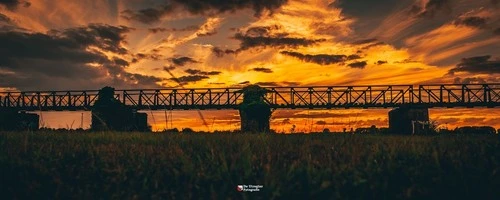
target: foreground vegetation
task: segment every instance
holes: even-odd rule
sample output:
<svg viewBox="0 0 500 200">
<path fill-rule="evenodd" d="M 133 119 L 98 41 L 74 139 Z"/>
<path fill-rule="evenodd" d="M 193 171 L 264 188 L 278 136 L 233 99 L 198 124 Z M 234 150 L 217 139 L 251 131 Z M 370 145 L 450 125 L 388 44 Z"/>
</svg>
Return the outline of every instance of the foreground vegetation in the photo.
<svg viewBox="0 0 500 200">
<path fill-rule="evenodd" d="M 308 135 L 170 134 L 134 133 L 65 133 L 40 132 L 36 133 L 0 133 L 0 193 L 4 199 L 40 199 L 67 198 L 88 199 L 107 198 L 122 199 L 135 198 L 139 199 L 160 198 L 166 199 L 201 198 L 221 199 L 252 198 L 296 199 L 319 198 L 350 199 L 392 199 L 397 198 L 430 199 L 499 199 L 500 194 L 500 141 L 497 135 L 483 136 L 451 135 L 441 136 L 328 135 Z M 235 187 L 241 184 L 265 186 L 260 192 L 238 192 Z"/>
</svg>

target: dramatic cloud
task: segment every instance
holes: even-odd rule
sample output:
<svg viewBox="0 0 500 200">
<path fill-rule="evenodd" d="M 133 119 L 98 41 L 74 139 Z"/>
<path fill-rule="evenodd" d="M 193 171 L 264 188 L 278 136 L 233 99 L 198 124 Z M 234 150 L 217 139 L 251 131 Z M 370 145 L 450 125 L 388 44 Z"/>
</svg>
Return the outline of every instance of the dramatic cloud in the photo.
<svg viewBox="0 0 500 200">
<path fill-rule="evenodd" d="M 229 50 L 229 49 L 224 50 L 218 47 L 214 47 L 211 49 L 214 54 L 218 57 L 222 57 L 226 54 L 234 54 L 237 53 L 233 50 Z"/>
<path fill-rule="evenodd" d="M 176 67 L 174 66 L 165 66 L 164 65 L 163 70 L 168 72 L 169 71 L 176 69 Z"/>
<path fill-rule="evenodd" d="M 0 14 L 0 22 L 7 23 L 11 23 L 12 21 L 10 18 L 5 15 L 1 13 Z"/>
<path fill-rule="evenodd" d="M 199 62 L 193 59 L 194 58 L 186 57 L 178 57 L 174 58 L 171 58 L 170 61 L 174 64 L 178 66 L 184 66 L 189 63 L 197 63 Z"/>
<path fill-rule="evenodd" d="M 258 67 L 251 69 L 253 71 L 267 73 L 273 73 L 273 71 L 271 69 L 262 67 Z"/>
<path fill-rule="evenodd" d="M 479 29 L 486 28 L 486 26 L 488 18 L 473 16 L 469 17 L 467 17 L 460 19 L 456 20 L 454 24 L 458 26 L 458 25 L 462 25 Z"/>
<path fill-rule="evenodd" d="M 186 31 L 195 31 L 199 29 L 201 27 L 193 25 L 192 26 L 188 26 L 184 28 L 176 29 L 178 28 L 162 28 L 158 27 L 154 28 L 149 28 L 148 30 L 152 33 L 169 32 Z"/>
<path fill-rule="evenodd" d="M 379 60 L 379 62 L 378 60 L 376 64 L 379 65 L 387 64 L 388 62 L 387 61 Z"/>
<path fill-rule="evenodd" d="M 472 77 L 464 78 L 456 77 L 454 80 L 454 84 L 482 84 L 486 83 L 486 80 L 482 79 L 484 78 L 476 77 Z"/>
<path fill-rule="evenodd" d="M 207 76 L 218 75 L 222 73 L 219 71 L 212 71 L 206 72 L 208 71 L 203 71 L 195 69 L 188 69 L 186 70 L 185 71 L 185 72 L 191 75 L 200 75 Z"/>
<path fill-rule="evenodd" d="M 126 55 L 129 51 L 121 45 L 125 42 L 125 35 L 132 29 L 121 26 L 113 26 L 102 24 L 91 24 L 84 27 L 71 28 L 60 31 L 51 30 L 48 34 L 16 32 L 10 31 L 0 33 L 0 51 L 2 55 L 0 59 L 0 70 L 10 72 L 0 74 L 0 87 L 15 87 L 21 89 L 79 89 L 83 88 L 94 89 L 107 85 L 123 88 L 129 88 L 133 86 L 154 87 L 161 78 L 125 72 L 125 68 L 129 64 L 126 60 L 114 56 L 110 58 L 102 52 L 112 53 L 118 55 Z"/>
<path fill-rule="evenodd" d="M 30 2 L 21 0 L 0 0 L 0 5 L 2 5 L 6 7 L 6 8 L 10 10 L 14 10 L 18 8 L 18 6 L 22 5 L 24 7 L 28 7 L 32 4 Z"/>
<path fill-rule="evenodd" d="M 365 67 L 366 67 L 367 63 L 366 61 L 361 61 L 359 62 L 355 62 L 348 64 L 349 67 L 356 68 L 361 68 L 361 69 Z"/>
<path fill-rule="evenodd" d="M 122 44 L 125 39 L 125 34 L 131 31 L 133 29 L 123 26 L 114 26 L 102 24 L 91 24 L 85 27 L 72 28 L 61 31 L 53 30 L 49 33 L 53 36 L 52 37 L 64 39 L 72 41 L 75 44 L 81 46 L 95 46 L 103 50 L 112 52 L 120 54 L 126 54 L 127 50 Z"/>
<path fill-rule="evenodd" d="M 362 45 L 367 44 L 374 43 L 378 41 L 376 38 L 372 38 L 370 39 L 366 39 L 354 41 L 352 44 L 358 45 Z"/>
<path fill-rule="evenodd" d="M 177 82 L 181 84 L 185 84 L 193 82 L 197 82 L 206 79 L 210 78 L 209 77 L 204 75 L 186 75 L 188 76 L 183 76 L 176 78 L 171 78 L 169 79 Z"/>
<path fill-rule="evenodd" d="M 485 55 L 487 56 L 480 56 L 476 57 L 464 58 L 462 59 L 461 63 L 457 64 L 457 66 L 449 71 L 450 74 L 454 74 L 456 72 L 461 72 L 478 73 L 483 74 L 500 73 L 500 60 L 490 60 L 491 56 L 489 55 Z"/>
<path fill-rule="evenodd" d="M 452 4 L 451 0 L 430 0 L 421 2 L 428 2 L 423 6 L 422 6 L 415 4 L 410 11 L 420 17 L 431 17 L 431 18 L 438 14 L 439 12 L 443 12 L 450 13 L 452 9 Z"/>
<path fill-rule="evenodd" d="M 166 4 L 158 7 L 143 9 L 136 11 L 128 9 L 122 12 L 122 15 L 125 19 L 138 21 L 147 24 L 158 22 L 164 17 L 179 10 L 184 10 L 192 14 L 199 15 L 209 15 L 217 13 L 232 12 L 243 9 L 250 8 L 255 11 L 255 16 L 258 17 L 266 11 L 272 12 L 288 2 L 288 0 L 247 0 L 231 1 L 209 0 L 199 1 L 201 0 L 171 0 Z"/>
<path fill-rule="evenodd" d="M 493 32 L 495 35 L 499 35 L 500 37 L 500 28 L 498 28 L 493 31 Z"/>
<path fill-rule="evenodd" d="M 1 13 L 0 14 L 0 31 L 10 31 L 19 30 L 19 28 L 15 25 L 14 21 L 7 16 Z"/>
<path fill-rule="evenodd" d="M 322 65 L 327 65 L 339 63 L 344 63 L 345 61 L 362 58 L 360 56 L 356 55 L 348 55 L 350 56 L 344 55 L 339 55 L 319 54 L 314 55 L 308 54 L 304 54 L 296 52 L 286 51 L 282 51 L 279 53 L 286 55 L 297 58 L 305 62 L 310 62 Z"/>
<path fill-rule="evenodd" d="M 276 82 L 256 82 L 258 83 L 254 83 L 257 85 L 267 87 L 275 87 L 280 86 L 280 84 Z"/>
<path fill-rule="evenodd" d="M 241 41 L 240 47 L 237 51 L 245 50 L 256 47 L 289 47 L 308 46 L 325 40 L 319 39 L 310 39 L 295 37 L 288 37 L 287 34 L 282 34 L 270 35 L 264 34 L 258 35 L 254 35 L 255 32 L 248 32 L 248 30 L 246 34 L 239 33 L 235 34 L 234 39 Z"/>
</svg>

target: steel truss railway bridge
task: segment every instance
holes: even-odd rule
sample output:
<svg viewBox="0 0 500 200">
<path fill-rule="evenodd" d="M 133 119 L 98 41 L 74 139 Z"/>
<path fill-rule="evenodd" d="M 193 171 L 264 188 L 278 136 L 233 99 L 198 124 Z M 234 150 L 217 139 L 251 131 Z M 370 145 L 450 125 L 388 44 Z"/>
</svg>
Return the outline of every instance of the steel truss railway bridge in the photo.
<svg viewBox="0 0 500 200">
<path fill-rule="evenodd" d="M 435 107 L 453 108 L 458 107 L 464 107 L 468 108 L 477 107 L 491 108 L 500 106 L 500 83 L 492 84 L 453 84 L 413 85 L 377 85 L 355 86 L 319 86 L 297 87 L 262 87 L 266 92 L 262 97 L 263 101 L 272 109 L 327 109 L 350 108 L 409 108 L 404 113 L 412 113 L 411 109 L 425 109 Z M 238 109 L 244 98 L 244 90 L 240 88 L 166 88 L 158 89 L 115 90 L 112 96 L 123 105 L 134 110 L 181 110 Z M 76 90 L 72 91 L 38 91 L 0 92 L 0 110 L 5 109 L 24 111 L 67 111 L 92 110 L 100 96 L 99 90 Z M 406 114 L 398 114 L 399 117 Z"/>
</svg>

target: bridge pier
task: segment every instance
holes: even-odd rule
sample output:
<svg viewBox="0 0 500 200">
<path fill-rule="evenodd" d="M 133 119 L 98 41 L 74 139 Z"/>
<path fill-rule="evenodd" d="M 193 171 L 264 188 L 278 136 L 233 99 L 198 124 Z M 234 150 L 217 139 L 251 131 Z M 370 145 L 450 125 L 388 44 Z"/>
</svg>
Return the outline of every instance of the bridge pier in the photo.
<svg viewBox="0 0 500 200">
<path fill-rule="evenodd" d="M 0 130 L 7 131 L 15 131 L 34 130 L 38 130 L 39 128 L 39 117 L 37 114 L 31 113 L 27 113 L 23 111 L 20 111 L 16 109 L 7 108 L 4 108 L 0 109 Z"/>
<path fill-rule="evenodd" d="M 243 103 L 239 105 L 239 110 L 241 122 L 241 132 L 264 133 L 270 133 L 270 125 L 271 109 L 269 105 L 264 101 L 264 96 L 267 90 L 257 85 L 251 85 L 243 88 Z"/>
<path fill-rule="evenodd" d="M 92 119 L 91 130 L 98 131 L 150 131 L 150 128 L 147 123 L 147 113 L 139 113 L 131 108 L 125 105 L 115 98 L 115 93 L 114 88 L 108 87 L 103 87 L 99 92 L 99 96 L 94 105 L 92 109 Z"/>
<path fill-rule="evenodd" d="M 429 130 L 429 113 L 428 108 L 417 108 L 403 107 L 399 107 L 394 109 L 389 112 L 389 132 L 393 134 L 426 134 Z"/>
</svg>

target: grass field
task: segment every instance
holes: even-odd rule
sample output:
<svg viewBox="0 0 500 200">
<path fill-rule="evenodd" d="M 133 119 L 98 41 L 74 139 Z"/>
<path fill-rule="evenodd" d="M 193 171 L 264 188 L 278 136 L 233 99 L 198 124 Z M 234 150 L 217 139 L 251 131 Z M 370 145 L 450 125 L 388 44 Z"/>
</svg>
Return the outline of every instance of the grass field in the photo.
<svg viewBox="0 0 500 200">
<path fill-rule="evenodd" d="M 3 199 L 54 199 L 101 199 L 127 199 L 131 198 L 142 199 L 206 199 L 251 199 L 255 198 L 270 199 L 305 199 L 309 198 L 348 199 L 392 199 L 397 198 L 424 199 L 500 199 L 500 141 L 498 136 L 393 136 L 371 135 L 251 135 L 223 134 L 217 135 L 179 134 L 123 133 L 43 133 L 0 133 L 0 193 Z M 261 192 L 237 192 L 236 185 L 263 185 Z"/>
</svg>

